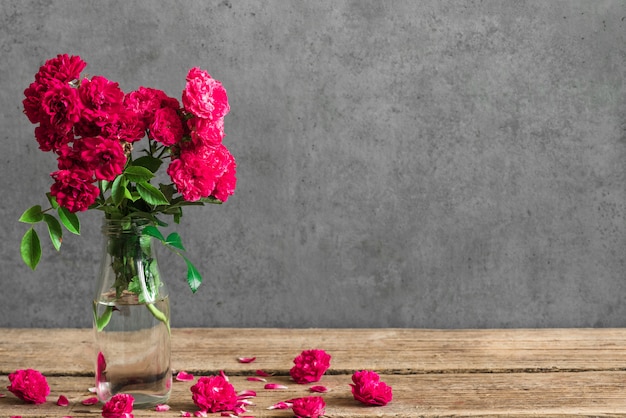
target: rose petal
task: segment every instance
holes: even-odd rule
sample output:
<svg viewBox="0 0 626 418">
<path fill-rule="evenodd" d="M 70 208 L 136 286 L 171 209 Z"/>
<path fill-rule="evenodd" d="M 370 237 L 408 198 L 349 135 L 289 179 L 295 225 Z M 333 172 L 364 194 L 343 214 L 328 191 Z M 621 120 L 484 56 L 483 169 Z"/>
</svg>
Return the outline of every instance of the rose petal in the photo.
<svg viewBox="0 0 626 418">
<path fill-rule="evenodd" d="M 237 406 L 238 405 L 246 405 L 251 406 L 255 405 L 254 402 L 247 398 L 245 399 L 238 400 Z"/>
<path fill-rule="evenodd" d="M 182 382 L 185 381 L 192 381 L 195 379 L 194 378 L 193 374 L 188 373 L 184 371 L 179 371 L 176 376 L 175 379 Z"/>
<path fill-rule="evenodd" d="M 2 393 L 0 393 L 0 398 L 2 398 L 6 397 L 6 394 Z"/>
<path fill-rule="evenodd" d="M 59 406 L 67 406 L 69 405 L 69 401 L 67 397 L 63 395 L 60 395 L 58 399 L 56 404 Z"/>
<path fill-rule="evenodd" d="M 243 390 L 237 394 L 237 399 L 245 399 L 258 396 L 257 395 L 256 392 L 251 390 Z"/>
<path fill-rule="evenodd" d="M 189 412 L 184 411 L 180 411 L 180 417 L 192 417 L 192 414 Z"/>
<path fill-rule="evenodd" d="M 90 405 L 94 405 L 98 403 L 99 401 L 97 397 L 89 397 L 91 398 L 87 398 L 81 401 L 82 404 L 85 405 L 89 406 Z"/>
<path fill-rule="evenodd" d="M 256 375 L 264 377 L 268 377 L 272 375 L 271 374 L 264 372 L 266 371 L 260 370 L 256 370 Z"/>
<path fill-rule="evenodd" d="M 219 373 L 222 378 L 227 382 L 229 382 L 229 378 L 228 377 L 223 370 L 219 370 L 221 371 Z"/>
<path fill-rule="evenodd" d="M 279 409 L 280 410 L 284 409 L 288 409 L 292 407 L 292 403 L 286 402 L 281 401 L 267 408 L 269 410 Z"/>
<path fill-rule="evenodd" d="M 241 363 L 251 363 L 256 360 L 256 357 L 239 357 L 238 360 Z"/>
<path fill-rule="evenodd" d="M 155 410 L 158 412 L 163 412 L 168 411 L 171 409 L 169 405 L 165 404 L 158 404 L 157 406 L 156 404 Z"/>
<path fill-rule="evenodd" d="M 326 386 L 317 385 L 316 386 L 312 386 L 308 389 L 312 392 L 320 393 L 324 393 L 328 392 L 328 388 L 324 387 Z"/>
<path fill-rule="evenodd" d="M 96 387 L 92 387 L 88 388 L 88 391 L 91 393 L 96 393 Z"/>
<path fill-rule="evenodd" d="M 264 378 L 258 377 L 247 377 L 248 382 L 249 381 L 262 382 L 266 382 L 268 381 Z"/>
<path fill-rule="evenodd" d="M 273 389 L 288 389 L 288 387 L 284 385 L 272 383 L 269 383 L 264 386 L 265 389 L 275 390 Z"/>
<path fill-rule="evenodd" d="M 208 413 L 204 411 L 196 411 L 194 414 L 195 417 L 200 417 L 205 418 L 203 417 L 208 417 Z"/>
</svg>

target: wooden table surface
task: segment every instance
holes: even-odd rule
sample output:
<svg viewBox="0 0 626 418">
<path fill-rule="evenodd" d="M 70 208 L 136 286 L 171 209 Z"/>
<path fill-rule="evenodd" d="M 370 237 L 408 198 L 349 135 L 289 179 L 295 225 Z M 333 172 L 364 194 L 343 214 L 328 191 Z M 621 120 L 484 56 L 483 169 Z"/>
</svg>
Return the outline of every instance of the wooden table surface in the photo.
<svg viewBox="0 0 626 418">
<path fill-rule="evenodd" d="M 555 417 L 576 416 L 599 417 L 626 417 L 626 329 L 421 330 L 417 329 L 276 329 L 186 328 L 172 330 L 172 365 L 175 371 L 184 370 L 197 376 L 213 375 L 223 370 L 238 391 L 247 389 L 256 391 L 255 406 L 249 408 L 249 415 L 259 417 L 292 417 L 289 410 L 267 410 L 268 406 L 283 400 L 310 395 L 309 385 L 299 385 L 290 380 L 288 372 L 297 354 L 306 349 L 324 349 L 332 356 L 331 367 L 319 383 L 331 389 L 323 395 L 326 402 L 326 417 Z M 101 405 L 83 406 L 80 401 L 92 396 L 87 389 L 93 385 L 92 329 L 14 329 L 0 328 L 0 395 L 0 416 L 45 417 L 101 417 Z M 393 389 L 394 400 L 385 407 L 365 407 L 353 399 L 349 385 L 354 370 L 375 370 Z M 7 390 L 9 373 L 24 368 L 37 369 L 45 375 L 51 388 L 47 403 L 40 405 L 25 405 Z M 180 417 L 180 411 L 196 411 L 189 389 L 193 382 L 174 382 L 169 412 L 135 409 L 135 417 Z M 267 381 L 287 385 L 286 390 L 264 390 L 263 383 L 246 381 L 258 368 L 274 375 Z M 56 406 L 56 401 L 61 393 L 70 399 L 69 407 Z M 256 356 L 254 363 L 241 364 L 237 358 Z"/>
</svg>

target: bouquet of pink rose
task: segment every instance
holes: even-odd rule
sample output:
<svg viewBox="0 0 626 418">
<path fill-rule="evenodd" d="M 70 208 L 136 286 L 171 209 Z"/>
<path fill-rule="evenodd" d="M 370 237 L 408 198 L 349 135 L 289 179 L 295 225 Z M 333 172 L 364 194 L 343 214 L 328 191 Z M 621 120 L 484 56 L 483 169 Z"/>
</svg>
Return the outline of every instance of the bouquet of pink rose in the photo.
<svg viewBox="0 0 626 418">
<path fill-rule="evenodd" d="M 202 280 L 198 271 L 181 252 L 184 248 L 177 233 L 164 238 L 157 227 L 168 225 L 160 219 L 161 215 L 171 215 L 175 223 L 179 223 L 184 206 L 225 202 L 236 188 L 236 166 L 234 158 L 222 142 L 224 136 L 224 118 L 229 110 L 227 95 L 221 83 L 199 68 L 189 70 L 182 96 L 182 107 L 179 101 L 154 88 L 142 87 L 125 95 L 118 84 L 102 76 L 80 77 L 86 64 L 80 57 L 64 54 L 46 61 L 36 74 L 34 82 L 25 90 L 24 113 L 33 124 L 38 124 L 33 133 L 41 151 L 55 153 L 59 168 L 51 174 L 53 182 L 47 195 L 50 207 L 44 210 L 39 204 L 25 211 L 19 220 L 32 225 L 23 236 L 20 250 L 24 262 L 34 270 L 41 258 L 41 245 L 34 224 L 45 222 L 53 245 L 58 252 L 62 241 L 62 225 L 71 233 L 80 234 L 80 225 L 77 212 L 94 209 L 103 211 L 106 219 L 118 220 L 123 224 L 140 219 L 151 225 L 142 232 L 158 239 L 186 260 L 188 271 L 188 282 L 192 292 L 196 291 Z M 155 185 L 157 173 L 165 161 L 170 182 Z M 132 153 L 142 138 L 147 138 L 138 157 Z"/>
</svg>

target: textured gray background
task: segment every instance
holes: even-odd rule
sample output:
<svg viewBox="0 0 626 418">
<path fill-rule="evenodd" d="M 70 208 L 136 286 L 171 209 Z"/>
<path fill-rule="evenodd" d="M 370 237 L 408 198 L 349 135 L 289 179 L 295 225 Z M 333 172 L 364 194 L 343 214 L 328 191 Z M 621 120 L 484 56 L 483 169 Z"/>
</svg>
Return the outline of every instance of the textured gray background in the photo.
<svg viewBox="0 0 626 418">
<path fill-rule="evenodd" d="M 38 151 L 32 126 L 21 112 L 23 93 L 43 61 L 59 53 L 80 54 L 88 64 L 86 73 L 105 75 L 129 91 L 143 85 L 159 88 L 179 98 L 188 68 L 199 65 L 224 83 L 233 109 L 226 120 L 226 143 L 238 160 L 238 190 L 225 206 L 188 209 L 178 230 L 206 280 L 196 296 L 184 284 L 184 264 L 166 254 L 162 267 L 173 296 L 174 326 L 385 327 L 469 327 L 626 326 L 626 195 L 626 2 L 622 1 L 288 1 L 4 1 L 0 5 L 0 122 L 3 148 L 0 178 L 2 190 L 0 258 L 0 327 L 91 327 L 90 304 L 100 251 L 99 213 L 84 214 L 82 237 L 67 235 L 60 255 L 46 244 L 41 265 L 34 274 L 21 263 L 17 247 L 26 226 L 16 222 L 23 209 L 43 202 L 55 164 L 52 155 Z"/>
</svg>

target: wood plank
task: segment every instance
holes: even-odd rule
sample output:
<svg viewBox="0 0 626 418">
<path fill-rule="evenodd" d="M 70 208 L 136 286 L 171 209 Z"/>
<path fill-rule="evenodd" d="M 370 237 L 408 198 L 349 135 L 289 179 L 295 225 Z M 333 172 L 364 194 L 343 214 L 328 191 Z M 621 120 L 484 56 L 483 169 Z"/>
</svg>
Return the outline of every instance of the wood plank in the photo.
<svg viewBox="0 0 626 418">
<path fill-rule="evenodd" d="M 394 400 L 385 407 L 365 407 L 354 400 L 349 388 L 350 375 L 325 375 L 320 383 L 326 385 L 331 391 L 322 395 L 327 405 L 325 415 L 335 418 L 349 418 L 370 416 L 383 417 L 555 417 L 583 416 L 626 417 L 626 399 L 625 392 L 626 372 L 604 372 L 498 373 L 395 375 L 384 375 L 380 377 L 394 388 Z M 76 417 L 100 417 L 101 405 L 83 406 L 80 401 L 92 395 L 86 390 L 92 382 L 90 378 L 77 376 L 58 376 L 47 378 L 52 389 L 47 404 L 37 406 L 24 404 L 4 389 L 8 396 L 0 399 L 0 416 L 20 415 L 24 417 L 60 417 L 67 414 Z M 296 385 L 285 377 L 276 377 L 271 381 L 288 385 L 288 390 L 275 391 L 263 390 L 262 383 L 246 381 L 243 376 L 232 376 L 231 381 L 237 390 L 249 389 L 257 391 L 258 396 L 254 400 L 256 405 L 249 409 L 250 414 L 259 417 L 291 417 L 290 411 L 270 411 L 266 408 L 276 402 L 302 396 L 311 396 L 308 390 L 309 385 Z M 171 412 L 158 414 L 151 410 L 135 410 L 135 417 L 163 416 L 178 416 L 181 410 L 193 412 L 196 408 L 191 399 L 189 388 L 193 383 L 175 382 L 170 402 Z M 61 407 L 54 405 L 59 394 L 65 394 L 71 401 L 70 407 Z M 5 388 L 9 382 L 6 376 L 0 376 L 0 388 Z"/>
<path fill-rule="evenodd" d="M 305 349 L 322 348 L 333 356 L 330 373 L 345 373 L 365 368 L 391 374 L 414 373 L 441 373 L 531 371 L 581 371 L 626 370 L 626 329 L 449 330 L 383 329 L 207 329 L 182 328 L 173 330 L 172 364 L 175 369 L 201 373 L 213 373 L 222 369 L 233 375 L 247 372 L 252 367 L 284 375 L 289 371 L 294 357 Z M 16 329 L 0 328 L 0 374 L 7 374 L 19 368 L 35 368 L 48 375 L 72 375 L 83 376 L 93 374 L 92 329 Z M 241 356 L 257 356 L 257 361 L 251 365 L 239 364 L 236 359 Z"/>
</svg>

